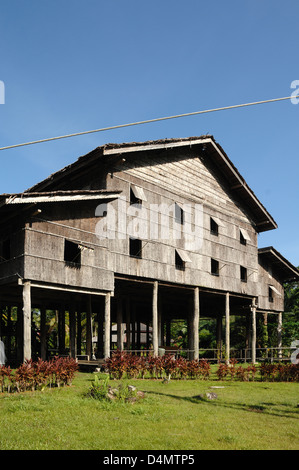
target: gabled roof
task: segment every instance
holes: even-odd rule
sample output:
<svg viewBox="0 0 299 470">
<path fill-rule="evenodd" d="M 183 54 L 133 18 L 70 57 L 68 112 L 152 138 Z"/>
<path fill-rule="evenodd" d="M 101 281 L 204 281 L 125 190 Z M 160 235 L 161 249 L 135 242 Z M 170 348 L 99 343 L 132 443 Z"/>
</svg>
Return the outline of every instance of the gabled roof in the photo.
<svg viewBox="0 0 299 470">
<path fill-rule="evenodd" d="M 271 245 L 270 247 L 260 248 L 258 251 L 259 257 L 264 261 L 268 262 L 274 267 L 281 277 L 281 280 L 285 282 L 288 281 L 295 281 L 299 280 L 299 270 L 295 267 L 274 248 Z"/>
<path fill-rule="evenodd" d="M 55 190 L 55 185 L 60 185 L 65 178 L 78 174 L 89 165 L 94 164 L 99 161 L 109 166 L 109 160 L 117 155 L 128 154 L 136 154 L 136 152 L 148 152 L 149 157 L 153 151 L 158 150 L 188 147 L 199 148 L 202 153 L 204 150 L 205 159 L 209 161 L 218 171 L 224 179 L 229 190 L 233 195 L 239 199 L 244 209 L 248 211 L 252 219 L 256 226 L 256 231 L 261 232 L 277 228 L 276 222 L 262 204 L 248 185 L 237 169 L 230 160 L 222 148 L 215 140 L 213 136 L 207 135 L 196 137 L 156 140 L 157 141 L 136 142 L 117 144 L 110 143 L 97 148 L 85 155 L 80 157 L 73 163 L 67 166 L 61 170 L 51 175 L 46 179 L 27 190 L 27 192 L 44 191 L 50 188 Z"/>
</svg>

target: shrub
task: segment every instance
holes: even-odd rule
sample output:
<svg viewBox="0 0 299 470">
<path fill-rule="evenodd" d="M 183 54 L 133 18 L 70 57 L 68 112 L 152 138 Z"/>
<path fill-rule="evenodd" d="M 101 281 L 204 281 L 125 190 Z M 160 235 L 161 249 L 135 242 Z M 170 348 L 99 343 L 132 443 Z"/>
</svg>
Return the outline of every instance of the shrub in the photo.
<svg viewBox="0 0 299 470">
<path fill-rule="evenodd" d="M 14 374 L 12 372 L 10 368 L 2 366 L 0 369 L 0 377 L 1 391 L 4 392 L 20 392 L 40 390 L 47 386 L 71 385 L 75 373 L 78 369 L 78 364 L 74 359 L 56 357 L 50 361 L 44 361 L 40 359 L 35 362 L 31 360 L 27 360 L 17 368 Z"/>
</svg>

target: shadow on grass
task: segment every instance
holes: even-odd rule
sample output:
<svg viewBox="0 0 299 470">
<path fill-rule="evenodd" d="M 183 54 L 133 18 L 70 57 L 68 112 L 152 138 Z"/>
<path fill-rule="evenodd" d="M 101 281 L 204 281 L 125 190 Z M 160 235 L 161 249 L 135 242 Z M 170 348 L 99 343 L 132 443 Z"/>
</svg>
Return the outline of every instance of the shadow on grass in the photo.
<svg viewBox="0 0 299 470">
<path fill-rule="evenodd" d="M 291 405 L 270 403 L 261 402 L 259 405 L 255 404 L 235 403 L 224 402 L 221 398 L 211 399 L 208 398 L 203 395 L 189 396 L 180 396 L 172 394 L 160 392 L 151 391 L 147 391 L 146 394 L 156 395 L 173 398 L 179 401 L 185 401 L 196 405 L 201 404 L 207 404 L 212 407 L 217 407 L 230 408 L 233 410 L 240 410 L 250 412 L 261 413 L 273 416 L 296 419 L 299 419 L 299 407 L 293 409 L 287 410 L 281 410 L 277 408 L 280 406 L 288 406 L 292 409 Z"/>
</svg>

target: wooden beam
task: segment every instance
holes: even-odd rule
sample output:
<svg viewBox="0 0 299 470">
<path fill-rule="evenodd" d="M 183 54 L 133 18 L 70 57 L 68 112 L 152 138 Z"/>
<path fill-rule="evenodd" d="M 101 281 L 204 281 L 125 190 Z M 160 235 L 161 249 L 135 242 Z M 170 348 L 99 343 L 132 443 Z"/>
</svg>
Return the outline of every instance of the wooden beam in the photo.
<svg viewBox="0 0 299 470">
<path fill-rule="evenodd" d="M 251 309 L 252 317 L 252 359 L 252 363 L 255 364 L 256 362 L 256 308 L 257 310 L 256 300 L 254 296 L 252 303 Z"/>
<path fill-rule="evenodd" d="M 193 358 L 198 361 L 199 355 L 199 322 L 200 312 L 199 293 L 199 289 L 197 286 L 194 290 L 194 303 L 193 322 L 192 326 L 193 342 L 193 350 L 194 348 Z"/>
<path fill-rule="evenodd" d="M 77 351 L 76 350 L 76 313 L 74 305 L 72 305 L 69 311 L 69 323 L 70 343 L 70 356 L 75 359 Z"/>
<path fill-rule="evenodd" d="M 279 312 L 278 314 L 277 331 L 277 337 L 278 343 L 277 345 L 279 349 L 278 350 L 278 356 L 281 360 L 282 356 L 282 349 L 279 348 L 282 348 L 282 312 Z"/>
<path fill-rule="evenodd" d="M 105 323 L 104 344 L 104 358 L 109 358 L 110 356 L 110 339 L 111 319 L 111 294 L 110 292 L 106 294 L 105 299 Z"/>
<path fill-rule="evenodd" d="M 98 333 L 97 350 L 97 354 L 99 358 L 103 358 L 104 354 L 104 344 L 103 340 L 104 324 L 104 303 L 102 302 L 100 306 L 100 311 L 97 312 Z"/>
<path fill-rule="evenodd" d="M 65 354 L 65 306 L 63 305 L 61 305 L 59 309 L 59 329 L 58 327 L 59 335 L 59 353 L 61 354 Z"/>
<path fill-rule="evenodd" d="M 86 322 L 86 354 L 91 360 L 92 356 L 92 308 L 91 295 L 88 295 L 87 301 Z"/>
<path fill-rule="evenodd" d="M 122 328 L 123 312 L 122 308 L 123 306 L 123 300 L 120 296 L 117 300 L 117 349 L 121 351 L 123 351 L 124 347 L 123 346 L 123 326 Z"/>
<path fill-rule="evenodd" d="M 31 288 L 30 281 L 24 281 L 23 286 L 23 361 L 31 359 Z"/>
<path fill-rule="evenodd" d="M 126 349 L 128 349 L 129 351 L 131 344 L 131 305 L 130 298 L 131 297 L 127 296 L 126 301 Z"/>
<path fill-rule="evenodd" d="M 226 363 L 228 364 L 230 360 L 230 297 L 229 292 L 226 293 L 225 304 L 225 311 L 226 331 L 226 338 L 225 342 L 226 356 Z"/>
<path fill-rule="evenodd" d="M 46 325 L 46 311 L 45 307 L 43 307 L 40 309 L 41 321 L 41 327 L 40 325 L 41 331 L 41 358 L 42 360 L 46 360 L 47 358 L 47 344 Z"/>
<path fill-rule="evenodd" d="M 155 281 L 153 285 L 152 309 L 152 327 L 153 347 L 153 352 L 154 356 L 158 356 L 158 281 Z"/>
</svg>

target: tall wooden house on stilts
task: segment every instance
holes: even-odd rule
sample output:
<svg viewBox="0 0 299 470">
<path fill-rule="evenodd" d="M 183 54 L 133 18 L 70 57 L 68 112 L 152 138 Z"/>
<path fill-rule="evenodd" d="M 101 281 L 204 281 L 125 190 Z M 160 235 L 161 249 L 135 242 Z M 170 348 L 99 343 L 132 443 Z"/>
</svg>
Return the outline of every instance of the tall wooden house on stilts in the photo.
<svg viewBox="0 0 299 470">
<path fill-rule="evenodd" d="M 94 351 L 97 358 L 108 357 L 111 353 L 112 324 L 119 349 L 141 350 L 141 335 L 145 349 L 152 347 L 153 354 L 158 355 L 158 347 L 171 345 L 171 321 L 180 318 L 188 321 L 188 350 L 193 358 L 199 357 L 199 317 L 214 318 L 217 325 L 217 341 L 225 346 L 227 359 L 230 353 L 230 318 L 239 314 L 248 318 L 248 333 L 244 340 L 251 351 L 251 361 L 256 360 L 256 315 L 271 313 L 277 314 L 278 346 L 282 346 L 280 333 L 284 300 L 283 281 L 299 279 L 299 271 L 272 247 L 258 249 L 258 233 L 278 228 L 276 223 L 213 137 L 208 136 L 119 144 L 109 144 L 99 147 L 21 194 L 4 194 L 0 196 L 0 335 L 5 339 L 7 356 L 16 364 L 37 354 L 44 359 L 48 357 L 46 310 L 56 310 L 58 318 L 58 354 L 66 354 L 66 313 L 69 332 L 69 354 L 73 357 L 81 353 L 81 313 L 86 317 L 86 354 L 90 359 Z M 40 312 L 39 338 L 40 350 L 34 351 L 32 339 L 32 308 Z M 9 312 L 13 306 L 17 313 L 14 322 Z M 92 350 L 94 330 L 96 330 L 96 349 Z"/>
</svg>

